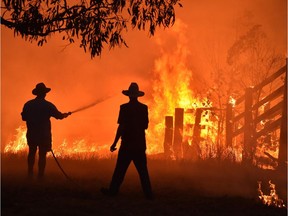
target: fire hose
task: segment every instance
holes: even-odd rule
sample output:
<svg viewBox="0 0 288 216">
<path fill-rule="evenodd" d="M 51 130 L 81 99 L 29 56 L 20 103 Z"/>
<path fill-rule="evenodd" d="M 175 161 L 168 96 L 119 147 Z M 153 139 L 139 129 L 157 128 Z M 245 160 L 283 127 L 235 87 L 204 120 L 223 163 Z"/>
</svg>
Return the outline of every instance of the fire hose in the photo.
<svg viewBox="0 0 288 216">
<path fill-rule="evenodd" d="M 101 98 L 90 104 L 79 108 L 74 110 L 75 111 L 69 112 L 70 115 L 74 113 L 82 111 L 92 107 L 102 102 L 107 100 L 113 96 L 107 96 L 109 97 Z M 54 159 L 59 168 L 63 174 L 66 178 L 68 180 L 77 186 L 80 187 L 80 185 L 78 184 L 69 177 L 62 167 L 54 153 L 52 149 L 51 148 L 51 152 Z"/>
<path fill-rule="evenodd" d="M 80 187 L 80 185 L 78 184 L 72 179 L 68 176 L 62 167 L 55 155 L 52 149 L 51 148 L 51 152 L 55 161 L 56 161 L 56 165 L 57 164 L 59 168 L 62 172 L 66 178 L 68 180 L 77 186 Z"/>
</svg>

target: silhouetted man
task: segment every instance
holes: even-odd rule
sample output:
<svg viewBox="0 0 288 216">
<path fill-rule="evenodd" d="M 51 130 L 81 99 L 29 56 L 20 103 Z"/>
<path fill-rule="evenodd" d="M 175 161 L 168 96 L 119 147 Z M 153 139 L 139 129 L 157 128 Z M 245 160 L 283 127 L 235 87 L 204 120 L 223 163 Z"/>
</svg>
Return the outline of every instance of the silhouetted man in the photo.
<svg viewBox="0 0 288 216">
<path fill-rule="evenodd" d="M 147 167 L 146 148 L 145 130 L 148 128 L 148 107 L 138 101 L 138 97 L 144 96 L 144 92 L 140 91 L 137 83 L 131 83 L 131 84 L 128 90 L 123 90 L 122 93 L 129 97 L 130 101 L 128 103 L 120 105 L 120 110 L 118 120 L 118 124 L 119 124 L 114 141 L 110 148 L 111 153 L 116 150 L 116 144 L 121 136 L 121 145 L 119 151 L 116 165 L 110 185 L 109 189 L 103 188 L 101 189 L 102 193 L 112 196 L 117 195 L 120 187 L 123 181 L 127 170 L 132 160 L 138 172 L 141 182 L 142 188 L 147 199 L 151 199 L 153 198 L 149 176 Z"/>
<path fill-rule="evenodd" d="M 28 159 L 28 177 L 33 178 L 33 168 L 35 161 L 35 157 L 37 149 L 39 147 L 38 172 L 38 178 L 41 179 L 44 175 L 45 168 L 46 164 L 46 155 L 51 149 L 52 139 L 51 130 L 51 126 L 50 117 L 53 117 L 57 119 L 62 119 L 66 117 L 72 113 L 62 113 L 57 109 L 55 105 L 45 99 L 46 95 L 51 89 L 46 87 L 44 83 L 38 83 L 31 93 L 37 97 L 29 101 L 24 105 L 22 113 L 21 113 L 23 121 L 26 121 L 27 128 L 27 132 L 26 137 L 29 148 Z"/>
</svg>

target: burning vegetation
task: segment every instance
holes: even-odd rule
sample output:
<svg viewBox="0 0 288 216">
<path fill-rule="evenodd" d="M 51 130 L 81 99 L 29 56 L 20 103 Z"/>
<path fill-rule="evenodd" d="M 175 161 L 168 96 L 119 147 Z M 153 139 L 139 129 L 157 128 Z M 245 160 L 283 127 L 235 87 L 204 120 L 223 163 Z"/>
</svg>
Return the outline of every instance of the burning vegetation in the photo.
<svg viewBox="0 0 288 216">
<path fill-rule="evenodd" d="M 256 94 L 261 84 L 248 89 L 240 99 L 234 99 L 230 97 L 225 109 L 216 107 L 208 98 L 198 97 L 187 83 L 191 83 L 191 71 L 182 64 L 183 60 L 167 55 L 157 61 L 155 68 L 157 77 L 154 84 L 154 101 L 150 104 L 153 108 L 150 117 L 150 128 L 147 132 L 148 147 L 147 152 L 150 156 L 157 155 L 169 160 L 202 161 L 215 158 L 219 161 L 229 161 L 233 163 L 251 163 L 260 168 L 274 170 L 279 167 L 282 134 L 281 121 L 285 116 L 285 109 L 282 110 L 284 89 L 288 87 L 283 84 L 274 91 L 258 100 L 253 97 L 253 90 Z M 82 159 L 97 158 L 111 158 L 108 145 L 99 145 L 89 142 L 84 139 L 71 141 L 63 140 L 62 144 L 52 147 L 57 157 Z M 258 198 L 263 204 L 279 208 L 285 208 L 284 202 L 276 192 L 276 185 L 269 181 L 270 194 L 266 195 L 262 189 L 262 182 L 258 181 Z M 16 131 L 15 138 L 5 146 L 4 153 L 12 153 L 27 152 L 26 133 L 26 127 L 20 126 Z M 285 66 L 263 82 L 266 86 L 270 79 L 278 79 L 283 80 L 283 75 L 286 71 Z"/>
<path fill-rule="evenodd" d="M 242 163 L 254 165 L 260 168 L 274 170 L 278 168 L 281 162 L 287 163 L 281 154 L 285 150 L 281 144 L 283 137 L 281 123 L 287 114 L 283 105 L 285 104 L 284 97 L 286 87 L 283 81 L 287 72 L 286 66 L 281 68 L 258 85 L 251 88 L 247 88 L 242 97 L 235 99 L 230 96 L 226 105 L 221 107 L 216 106 L 209 97 L 202 97 L 194 92 L 190 85 L 192 81 L 192 72 L 185 64 L 187 56 L 184 47 L 179 47 L 179 53 L 168 55 L 164 55 L 155 62 L 155 77 L 153 87 L 153 99 L 150 103 L 150 126 L 147 132 L 147 153 L 151 156 L 156 155 L 171 161 L 202 161 L 206 160 L 229 161 L 233 163 Z M 79 159 L 102 158 L 111 158 L 108 145 L 101 145 L 81 139 L 69 141 L 65 139 L 60 145 L 54 145 L 53 150 L 57 157 Z M 27 151 L 26 134 L 26 127 L 20 126 L 16 131 L 15 137 L 5 146 L 4 153 L 16 154 Z M 285 208 L 284 201 L 280 199 L 276 191 L 276 185 L 269 180 L 270 194 L 265 196 L 260 180 L 258 186 L 258 198 L 263 204 L 280 208 Z M 272 83 L 276 83 L 276 91 Z M 269 90 L 265 89 L 268 85 Z"/>
<path fill-rule="evenodd" d="M 180 40 L 175 50 L 171 52 L 163 51 L 162 56 L 155 61 L 153 83 L 153 100 L 149 101 L 150 113 L 150 121 L 147 133 L 147 151 L 148 155 L 162 154 L 168 159 L 202 160 L 209 159 L 228 160 L 232 162 L 247 162 L 265 169 L 275 169 L 280 163 L 285 164 L 287 147 L 285 143 L 285 126 L 280 125 L 287 119 L 287 109 L 283 106 L 287 103 L 285 95 L 286 86 L 284 81 L 287 70 L 285 66 L 269 76 L 260 83 L 255 86 L 244 89 L 244 93 L 236 98 L 228 95 L 226 104 L 220 106 L 209 94 L 202 95 L 193 90 L 193 72 L 188 66 L 189 52 L 185 43 L 185 37 L 180 35 Z M 65 139 L 58 145 L 53 145 L 54 150 L 58 156 L 69 157 L 78 156 L 88 157 L 95 156 L 100 158 L 109 157 L 109 145 L 101 145 L 82 139 L 73 140 Z M 16 131 L 15 138 L 5 145 L 4 153 L 17 153 L 26 150 L 26 127 L 20 126 Z M 183 32 L 184 25 L 180 23 L 175 33 Z"/>
<path fill-rule="evenodd" d="M 53 146 L 53 150 L 55 151 L 55 155 L 59 157 L 68 158 L 87 159 L 92 157 L 103 158 L 109 158 L 110 153 L 108 145 L 98 146 L 96 144 L 92 143 L 88 143 L 83 139 L 79 139 L 81 140 L 76 140 L 70 143 L 66 140 L 64 140 L 61 144 L 57 146 Z M 26 127 L 22 126 L 18 127 L 16 131 L 15 139 L 7 144 L 4 149 L 4 153 L 10 153 L 14 154 L 26 152 L 28 151 L 26 137 Z"/>
<path fill-rule="evenodd" d="M 200 93 L 195 83 L 192 70 L 188 65 L 190 54 L 184 32 L 186 27 L 183 23 L 177 22 L 174 31 L 178 38 L 176 47 L 172 51 L 166 50 L 162 47 L 163 41 L 159 40 L 159 45 L 163 54 L 155 60 L 152 81 L 152 99 L 148 102 L 149 110 L 149 128 L 147 132 L 147 151 L 148 155 L 171 161 L 183 161 L 196 162 L 208 160 L 225 161 L 232 163 L 253 165 L 262 169 L 275 170 L 280 166 L 287 166 L 287 136 L 284 122 L 287 122 L 287 94 L 287 66 L 278 67 L 273 73 L 266 74 L 261 81 L 236 90 L 232 88 L 242 82 L 247 77 L 238 77 L 241 64 L 236 61 L 235 47 L 244 46 L 246 41 L 254 35 L 259 35 L 259 27 L 255 28 L 241 39 L 235 43 L 229 54 L 232 76 L 231 80 L 223 77 L 226 73 L 220 70 L 215 75 L 213 87 L 206 89 Z M 83 139 L 72 140 L 67 138 L 58 145 L 53 145 L 53 150 L 57 157 L 82 159 L 97 158 L 111 158 L 108 145 L 103 145 Z M 27 151 L 26 132 L 26 127 L 21 126 L 16 129 L 15 137 L 4 147 L 4 154 L 16 154 Z M 262 190 L 260 181 L 258 184 L 258 195 L 263 204 L 278 207 L 286 207 L 276 193 L 275 185 L 270 180 L 270 195 L 265 195 Z M 245 56 L 245 58 L 256 58 L 253 54 Z M 244 47 L 242 52 L 247 52 L 248 48 Z M 239 80 L 235 83 L 234 74 Z M 260 72 L 249 68 L 253 72 Z"/>
<path fill-rule="evenodd" d="M 260 181 L 258 181 L 258 194 L 259 198 L 262 202 L 262 203 L 266 205 L 271 206 L 282 208 L 286 207 L 285 206 L 282 199 L 279 198 L 277 193 L 276 192 L 276 185 L 271 182 L 271 179 L 269 182 L 270 193 L 269 195 L 265 195 L 262 190 L 262 182 Z"/>
<path fill-rule="evenodd" d="M 183 206 L 183 215 L 187 214 L 186 210 L 191 208 L 195 202 L 202 202 L 203 196 L 225 196 L 224 205 L 219 208 L 223 210 L 230 201 L 230 196 L 247 198 L 247 194 L 251 195 L 259 201 L 266 212 L 266 205 L 274 209 L 283 210 L 287 205 L 287 200 L 279 199 L 287 196 L 287 176 L 281 176 L 287 169 L 287 113 L 287 63 L 283 66 L 283 58 L 279 61 L 278 56 L 269 55 L 271 50 L 264 45 L 265 38 L 260 25 L 248 26 L 249 30 L 237 39 L 228 51 L 227 61 L 223 67 L 220 62 L 210 62 L 208 56 L 204 67 L 195 73 L 194 63 L 191 54 L 185 32 L 187 26 L 178 19 L 170 33 L 177 35 L 177 43 L 169 43 L 166 47 L 164 41 L 155 35 L 161 55 L 155 60 L 149 81 L 152 85 L 152 90 L 145 99 L 149 108 L 149 127 L 146 132 L 147 144 L 147 152 L 152 171 L 156 190 L 163 194 L 161 198 L 168 197 L 167 206 L 170 207 L 172 202 L 187 203 L 186 209 Z M 82 132 L 88 132 L 84 129 L 77 132 L 79 138 L 67 137 L 52 145 L 53 150 L 57 158 L 59 157 L 73 177 L 77 176 L 85 185 L 91 191 L 95 190 L 95 180 L 101 182 L 108 182 L 108 170 L 112 172 L 112 164 L 116 156 L 109 151 L 110 145 L 101 143 L 81 137 Z M 13 131 L 13 138 L 5 145 L 3 150 L 4 158 L 10 166 L 4 165 L 6 186 L 10 181 L 9 172 L 24 173 L 26 163 L 22 161 L 15 172 L 14 166 L 15 162 L 9 155 L 27 153 L 26 127 L 22 125 Z M 203 68 L 207 69 L 210 63 L 213 69 L 205 71 L 205 77 L 210 72 L 211 77 L 204 81 L 197 80 L 200 73 L 204 73 Z M 7 186 L 6 195 L 11 196 L 11 204 L 20 190 L 16 190 L 14 195 Z M 58 182 L 58 167 L 53 169 L 49 174 L 54 173 Z M 74 111 L 74 113 L 95 105 L 94 103 Z M 250 199 L 242 205 L 250 207 Z M 89 76 L 89 80 L 95 85 L 94 78 Z M 273 179 L 268 182 L 269 190 L 265 188 L 268 179 Z M 51 201 L 57 200 L 52 192 Z M 207 210 L 207 199 L 203 204 Z M 49 152 L 48 160 L 53 160 Z M 84 201 L 81 193 L 79 200 Z M 213 207 L 216 202 L 208 203 Z M 133 182 L 135 177 L 132 169 Z M 110 201 L 107 205 L 111 210 Z M 71 192 L 73 199 L 75 191 Z M 86 83 L 82 79 L 79 83 Z M 63 186 L 61 181 L 59 188 Z M 195 188 L 200 191 L 194 192 Z M 142 200 L 139 206 L 143 205 Z"/>
</svg>

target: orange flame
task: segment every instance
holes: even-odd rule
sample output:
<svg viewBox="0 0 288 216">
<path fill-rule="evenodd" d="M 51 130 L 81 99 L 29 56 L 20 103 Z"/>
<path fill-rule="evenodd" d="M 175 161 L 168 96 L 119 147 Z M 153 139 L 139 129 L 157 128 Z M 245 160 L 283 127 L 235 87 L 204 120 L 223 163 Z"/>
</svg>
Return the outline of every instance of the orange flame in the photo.
<svg viewBox="0 0 288 216">
<path fill-rule="evenodd" d="M 192 114 L 184 114 L 184 129 L 181 133 L 190 146 L 193 130 L 192 126 L 195 122 L 195 110 L 198 108 L 207 108 L 212 107 L 212 103 L 206 98 L 201 98 L 192 91 L 193 73 L 187 63 L 189 60 L 189 52 L 185 35 L 185 30 L 186 26 L 181 22 L 177 22 L 173 31 L 177 38 L 176 50 L 169 51 L 163 51 L 162 56 L 155 60 L 153 72 L 154 76 L 153 83 L 153 101 L 149 106 L 150 109 L 149 114 L 150 119 L 149 128 L 147 132 L 147 153 L 152 154 L 163 153 L 164 129 L 164 120 L 166 115 L 173 115 L 176 108 L 184 108 L 185 111 L 192 110 Z M 210 155 L 215 155 L 217 150 L 216 142 L 217 136 L 217 116 L 213 115 L 212 111 L 207 110 L 201 118 L 201 137 L 208 141 L 200 143 L 201 155 L 204 158 Z M 60 146 L 53 146 L 55 153 L 62 156 L 88 153 L 96 153 L 101 156 L 106 156 L 110 146 L 98 146 L 92 143 L 87 143 L 87 141 L 80 139 L 69 144 L 65 139 Z M 6 152 L 16 152 L 21 149 L 26 148 L 26 145 L 21 144 L 21 148 L 16 144 L 26 143 L 24 128 L 18 129 L 17 137 L 15 141 L 7 145 Z M 18 136 L 23 138 L 20 143 Z M 163 43 L 159 41 L 160 46 Z M 214 121 L 210 120 L 214 117 Z M 103 148 L 107 149 L 105 152 Z"/>
<path fill-rule="evenodd" d="M 106 158 L 111 157 L 111 156 L 108 145 L 103 145 L 99 146 L 94 143 L 88 143 L 83 139 L 79 139 L 81 140 L 76 140 L 71 143 L 67 142 L 67 140 L 65 140 L 58 146 L 53 146 L 53 150 L 58 157 L 75 157 L 84 159 L 87 158 L 93 157 L 102 158 Z M 14 154 L 22 152 L 27 152 L 28 150 L 27 142 L 26 137 L 26 131 L 27 131 L 26 127 L 22 126 L 18 127 L 16 131 L 15 139 L 7 144 L 4 149 L 4 153 L 14 153 Z"/>
<path fill-rule="evenodd" d="M 271 182 L 271 179 L 269 182 L 270 192 L 270 194 L 269 195 L 265 195 L 262 191 L 262 185 L 261 187 L 262 182 L 260 181 L 258 181 L 258 196 L 260 200 L 261 200 L 264 205 L 272 206 L 281 208 L 285 207 L 285 204 L 284 204 L 282 199 L 280 199 L 276 192 L 276 185 Z"/>
<path fill-rule="evenodd" d="M 195 127 L 195 113 L 198 108 L 205 108 L 201 116 L 200 127 L 201 127 L 200 134 L 201 139 L 197 145 L 197 154 L 203 159 L 213 157 L 232 158 L 233 161 L 242 162 L 242 157 L 243 143 L 237 141 L 230 147 L 225 146 L 224 135 L 219 133 L 219 116 L 212 110 L 213 104 L 208 98 L 201 97 L 193 91 L 193 71 L 189 68 L 188 64 L 190 56 L 185 35 L 185 25 L 178 21 L 172 30 L 177 36 L 177 43 L 174 50 L 167 51 L 161 46 L 164 42 L 159 39 L 159 44 L 162 51 L 162 56 L 155 60 L 153 71 L 153 101 L 148 102 L 149 108 L 149 127 L 146 132 L 147 142 L 147 154 L 156 154 L 165 152 L 163 144 L 164 140 L 165 125 L 164 124 L 165 116 L 173 116 L 176 108 L 184 108 L 184 127 L 181 133 L 185 142 L 191 147 L 193 134 L 193 127 Z M 86 155 L 96 155 L 99 157 L 109 157 L 110 154 L 108 145 L 101 145 L 81 139 L 70 142 L 64 140 L 60 146 L 53 146 L 55 153 L 59 156 Z M 19 127 L 14 141 L 10 141 L 6 146 L 4 152 L 16 153 L 27 149 L 26 139 L 25 135 L 26 131 L 25 127 Z M 261 156 L 266 149 L 256 149 L 256 156 Z M 278 154 L 278 149 L 274 153 L 269 151 L 269 154 L 276 158 Z M 235 98 L 230 97 L 230 103 L 234 106 L 236 102 Z"/>
<path fill-rule="evenodd" d="M 11 141 L 6 145 L 4 149 L 4 153 L 16 153 L 24 151 L 26 151 L 27 147 L 26 134 L 26 128 L 24 126 L 20 126 L 20 127 L 16 129 L 16 133 L 15 138 L 13 141 Z"/>
<path fill-rule="evenodd" d="M 148 149 L 148 153 L 159 153 L 163 152 L 163 146 L 165 126 L 164 123 L 165 116 L 173 116 L 175 108 L 184 108 L 184 112 L 191 109 L 193 113 L 184 115 L 184 130 L 182 134 L 185 139 L 192 136 L 193 127 L 191 128 L 195 121 L 195 109 L 206 107 L 204 108 L 212 107 L 212 103 L 206 98 L 201 98 L 194 93 L 191 85 L 193 82 L 193 71 L 189 68 L 187 63 L 189 59 L 189 51 L 187 48 L 184 32 L 185 32 L 185 25 L 178 21 L 175 32 L 179 38 L 176 49 L 171 52 L 163 51 L 162 56 L 156 59 L 153 72 L 154 76 L 153 87 L 153 98 L 154 100 L 150 106 L 151 107 L 150 118 L 150 128 L 147 134 L 147 139 L 150 146 Z M 201 119 L 201 136 L 211 139 L 211 145 L 216 142 L 216 137 L 215 130 L 217 127 L 217 122 L 210 121 L 212 112 L 207 111 L 206 115 Z M 186 139 L 190 145 L 191 143 L 191 139 Z M 163 41 L 159 41 L 160 46 Z"/>
</svg>

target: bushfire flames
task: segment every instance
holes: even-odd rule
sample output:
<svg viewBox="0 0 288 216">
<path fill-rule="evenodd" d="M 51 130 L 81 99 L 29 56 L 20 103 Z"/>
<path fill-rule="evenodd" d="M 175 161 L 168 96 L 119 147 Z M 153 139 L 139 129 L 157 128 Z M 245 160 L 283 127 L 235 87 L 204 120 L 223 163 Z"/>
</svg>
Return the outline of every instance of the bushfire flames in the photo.
<svg viewBox="0 0 288 216">
<path fill-rule="evenodd" d="M 147 154 L 157 154 L 163 152 L 163 143 L 165 127 L 164 122 L 166 115 L 173 115 L 175 108 L 180 107 L 193 112 L 184 116 L 184 127 L 182 133 L 185 141 L 191 146 L 191 135 L 192 131 L 191 123 L 195 121 L 195 109 L 201 107 L 212 107 L 212 102 L 205 98 L 197 97 L 192 90 L 191 86 L 192 80 L 192 72 L 187 65 L 189 52 L 183 32 L 185 32 L 185 24 L 178 22 L 174 33 L 180 38 L 177 41 L 176 51 L 170 52 L 164 50 L 162 54 L 155 62 L 153 70 L 153 101 L 148 101 L 149 111 L 149 127 L 147 131 Z M 59 146 L 53 145 L 53 149 L 58 155 L 65 156 L 70 156 L 83 154 L 88 155 L 97 155 L 100 157 L 108 157 L 109 146 L 105 145 L 100 145 L 96 143 L 89 143 L 83 139 L 72 141 L 72 143 L 66 139 Z M 205 137 L 209 142 L 202 143 L 200 147 L 202 158 L 215 154 L 216 149 L 212 144 L 216 143 L 217 135 L 217 116 L 213 112 L 208 110 L 201 120 L 201 137 Z M 16 131 L 15 140 L 9 142 L 6 146 L 4 152 L 16 153 L 21 151 L 26 150 L 25 127 L 20 126 Z M 162 49 L 162 43 L 159 38 L 159 45 Z"/>
<path fill-rule="evenodd" d="M 207 98 L 201 98 L 195 95 L 191 88 L 192 78 L 192 72 L 186 64 L 189 52 L 183 42 L 179 41 L 176 52 L 164 52 L 160 58 L 156 59 L 153 71 L 153 101 L 147 102 L 150 108 L 149 115 L 149 128 L 147 132 L 147 154 L 158 154 L 163 152 L 163 141 L 165 128 L 164 121 L 166 115 L 173 115 L 175 108 L 182 108 L 186 111 L 190 110 L 190 114 L 185 114 L 184 119 L 184 127 L 182 133 L 184 141 L 188 146 L 192 146 L 191 139 L 193 131 L 193 122 L 195 122 L 195 112 L 197 108 L 212 108 L 212 102 Z M 206 141 L 200 143 L 200 153 L 202 158 L 206 158 L 217 154 L 217 149 L 219 149 L 219 138 L 217 134 L 217 115 L 210 110 L 207 110 L 201 119 L 201 135 Z M 108 151 L 110 147 L 106 145 L 100 146 L 95 143 L 89 143 L 83 139 L 76 140 L 71 143 L 65 140 L 58 146 L 53 145 L 53 149 L 58 155 L 65 156 L 70 156 L 83 154 L 88 155 L 96 155 L 100 157 L 109 157 Z M 9 142 L 6 146 L 4 152 L 16 153 L 27 149 L 25 137 L 26 129 L 22 126 L 16 129 L 17 133 L 14 140 Z M 183 28 L 180 23 L 179 28 Z M 216 145 L 218 139 L 218 147 Z"/>
<path fill-rule="evenodd" d="M 235 162 L 242 162 L 243 142 L 239 141 L 234 141 L 232 146 L 226 146 L 225 141 L 225 130 L 220 129 L 220 120 L 223 124 L 223 110 L 217 109 L 209 98 L 200 96 L 193 91 L 193 71 L 188 67 L 189 57 L 189 52 L 183 32 L 185 32 L 185 25 L 180 22 L 174 31 L 179 37 L 176 48 L 170 52 L 161 47 L 163 42 L 159 40 L 159 45 L 163 51 L 162 55 L 154 62 L 152 82 L 153 95 L 153 100 L 148 101 L 149 111 L 149 127 L 147 131 L 147 152 L 149 155 L 163 153 L 164 149 L 163 145 L 165 129 L 165 116 L 173 116 L 176 108 L 180 108 L 184 109 L 184 113 L 183 128 L 180 132 L 182 136 L 182 153 L 181 157 L 187 156 L 191 159 L 205 159 L 210 158 L 229 159 Z M 70 157 L 84 155 L 83 157 L 91 156 L 106 157 L 110 157 L 108 145 L 103 145 L 82 139 L 71 141 L 68 137 L 59 145 L 53 145 L 53 149 L 58 156 L 68 156 Z M 18 153 L 27 149 L 25 134 L 27 129 L 21 125 L 16 131 L 15 139 L 6 144 L 4 153 Z M 193 139 L 197 110 L 202 109 L 199 125 L 200 129 L 198 144 L 193 143 Z M 264 155 L 265 150 L 257 148 L 256 154 L 258 158 Z M 278 150 L 276 147 L 274 152 L 269 152 L 270 157 L 277 158 Z M 229 102 L 234 106 L 236 100 L 231 97 Z M 173 155 L 173 146 L 170 147 Z"/>
<path fill-rule="evenodd" d="M 55 155 L 59 156 L 60 157 L 73 157 L 81 159 L 84 159 L 90 157 L 104 158 L 108 158 L 110 154 L 109 153 L 109 146 L 107 145 L 98 146 L 93 143 L 92 144 L 88 144 L 84 139 L 79 139 L 81 140 L 75 140 L 74 142 L 70 143 L 66 140 L 65 140 L 58 146 L 53 146 L 53 151 L 55 151 Z M 11 141 L 5 146 L 4 153 L 18 153 L 25 152 L 29 149 L 27 148 L 26 133 L 26 127 L 22 126 L 16 129 L 16 131 L 15 140 Z"/>
<path fill-rule="evenodd" d="M 199 159 L 215 158 L 224 159 L 230 159 L 236 162 L 241 162 L 243 147 L 240 142 L 235 142 L 234 146 L 227 147 L 224 140 L 223 133 L 219 133 L 219 116 L 216 109 L 213 108 L 213 103 L 207 98 L 202 98 L 194 93 L 190 85 L 192 81 L 192 72 L 186 65 L 187 52 L 180 46 L 177 51 L 172 54 L 165 54 L 155 62 L 153 88 L 153 101 L 149 102 L 150 112 L 150 124 L 147 133 L 147 152 L 149 155 L 163 153 L 163 144 L 165 129 L 165 116 L 173 115 L 176 108 L 184 108 L 183 130 L 181 134 L 183 138 L 182 143 L 182 157 L 184 157 L 185 149 L 190 149 L 189 153 L 197 152 Z M 112 157 L 108 145 L 99 145 L 95 143 L 88 142 L 84 139 L 75 140 L 71 143 L 65 139 L 59 146 L 53 146 L 53 150 L 58 157 L 87 158 L 91 157 L 104 158 Z M 16 131 L 15 138 L 5 146 L 4 153 L 18 153 L 27 151 L 26 132 L 26 127 L 20 126 Z M 270 180 L 270 195 L 265 195 L 262 191 L 261 186 L 261 182 L 258 182 L 258 196 L 262 203 L 269 206 L 284 207 L 283 200 L 280 199 L 276 193 L 275 185 Z M 201 114 L 200 124 L 201 130 L 200 135 L 200 139 L 196 150 L 192 140 L 196 119 L 196 113 L 199 108 L 204 110 Z M 235 99 L 230 97 L 230 104 L 235 105 Z M 277 155 L 279 150 L 277 149 L 269 155 Z M 256 152 L 259 158 L 264 150 Z M 171 148 L 173 154 L 173 146 Z"/>
<path fill-rule="evenodd" d="M 271 206 L 282 208 L 285 207 L 285 206 L 282 199 L 279 198 L 276 192 L 276 188 L 275 184 L 272 183 L 270 179 L 269 183 L 270 193 L 269 195 L 265 195 L 262 190 L 262 182 L 260 181 L 258 181 L 258 194 L 259 198 L 262 202 L 262 203 L 266 205 Z"/>
</svg>

